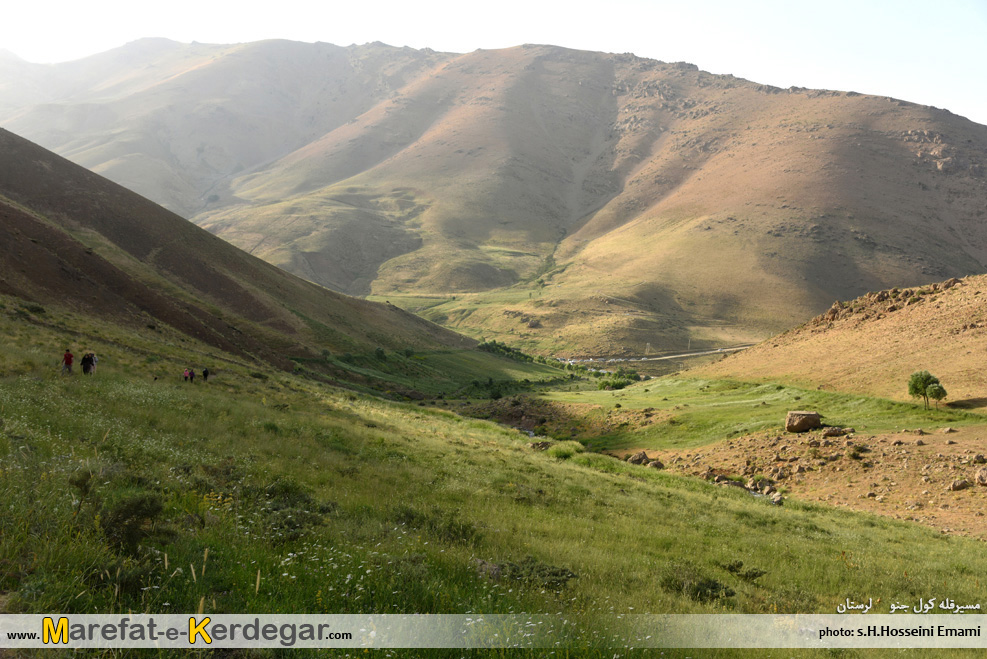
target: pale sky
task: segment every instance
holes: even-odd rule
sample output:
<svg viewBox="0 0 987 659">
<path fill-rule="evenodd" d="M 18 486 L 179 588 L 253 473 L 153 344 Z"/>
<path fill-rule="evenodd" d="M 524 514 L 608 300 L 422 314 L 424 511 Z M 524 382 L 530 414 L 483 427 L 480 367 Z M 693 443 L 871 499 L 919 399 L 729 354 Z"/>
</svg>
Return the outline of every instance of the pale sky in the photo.
<svg viewBox="0 0 987 659">
<path fill-rule="evenodd" d="M 30 62 L 49 63 L 82 58 L 145 37 L 166 37 L 180 42 L 235 43 L 275 38 L 346 45 L 380 41 L 391 45 L 459 52 L 541 43 L 587 50 L 623 53 L 667 61 L 688 61 L 711 73 L 729 74 L 780 87 L 799 86 L 884 95 L 946 109 L 987 125 L 987 0 L 648 0 L 504 0 L 489 3 L 461 0 L 346 0 L 270 0 L 261 4 L 245 0 L 171 0 L 162 4 L 127 0 L 49 1 L 7 3 L 0 16 L 0 47 Z"/>
</svg>

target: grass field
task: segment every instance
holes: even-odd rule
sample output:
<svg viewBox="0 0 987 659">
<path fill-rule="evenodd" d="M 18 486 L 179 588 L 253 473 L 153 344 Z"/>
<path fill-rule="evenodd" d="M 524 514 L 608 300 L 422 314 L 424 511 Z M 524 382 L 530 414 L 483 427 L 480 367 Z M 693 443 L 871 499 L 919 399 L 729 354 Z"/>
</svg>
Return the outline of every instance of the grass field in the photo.
<svg viewBox="0 0 987 659">
<path fill-rule="evenodd" d="M 660 421 L 643 426 L 631 423 L 597 435 L 592 441 L 595 449 L 649 448 L 682 448 L 703 445 L 746 434 L 775 429 L 781 432 L 787 411 L 795 409 L 819 410 L 826 425 L 855 428 L 859 433 L 875 434 L 909 428 L 955 426 L 984 423 L 983 416 L 949 408 L 925 410 L 919 405 L 863 396 L 800 388 L 791 386 L 670 376 L 637 383 L 618 391 L 603 391 L 587 388 L 580 391 L 552 391 L 539 394 L 540 400 L 584 406 L 588 420 L 600 419 L 617 411 L 646 410 L 655 414 Z"/>
<path fill-rule="evenodd" d="M 987 559 L 979 542 L 942 535 L 918 525 L 791 500 L 779 507 L 741 491 L 725 491 L 701 481 L 640 468 L 562 441 L 545 452 L 532 450 L 527 435 L 486 421 L 325 386 L 305 377 L 240 364 L 188 341 L 137 330 L 81 327 L 73 316 L 47 311 L 44 323 L 9 303 L 0 312 L 0 496 L 5 512 L 0 518 L 0 587 L 6 612 L 59 612 L 562 613 L 581 623 L 587 635 L 573 640 L 568 656 L 614 656 L 614 649 L 589 650 L 598 616 L 614 613 L 832 613 L 845 598 L 911 602 L 935 592 L 968 603 L 985 599 Z M 781 406 L 808 392 L 716 381 L 653 380 L 620 392 L 566 392 L 566 396 L 657 407 L 656 398 L 690 416 L 667 441 L 704 443 L 734 428 L 756 401 Z M 813 402 L 830 404 L 829 417 L 878 424 L 914 423 L 905 409 L 818 392 Z M 99 372 L 92 378 L 59 376 L 55 362 L 62 349 L 82 343 L 101 356 Z M 186 384 L 176 376 L 193 355 L 216 373 L 207 383 Z M 702 408 L 723 411 L 719 421 L 700 424 Z M 701 656 L 736 656 L 744 653 L 713 650 Z M 486 567 L 492 564 L 505 576 L 495 581 Z M 462 656 L 425 650 L 424 656 Z M 791 656 L 756 651 L 748 656 Z"/>
</svg>

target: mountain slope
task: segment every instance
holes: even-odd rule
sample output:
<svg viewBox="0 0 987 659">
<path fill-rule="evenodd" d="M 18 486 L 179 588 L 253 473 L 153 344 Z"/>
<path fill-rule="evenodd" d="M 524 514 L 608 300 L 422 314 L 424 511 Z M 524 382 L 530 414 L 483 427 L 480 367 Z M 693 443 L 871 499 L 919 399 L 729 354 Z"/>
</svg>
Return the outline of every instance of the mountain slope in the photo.
<svg viewBox="0 0 987 659">
<path fill-rule="evenodd" d="M 104 75 L 124 81 L 0 115 L 5 124 L 178 210 L 209 230 L 272 263 L 337 290 L 387 299 L 463 331 L 566 354 L 643 352 L 646 346 L 676 348 L 761 339 L 825 309 L 828 304 L 873 290 L 983 272 L 987 264 L 987 128 L 941 110 L 861 94 L 798 89 L 781 90 L 728 76 L 714 76 L 689 65 L 537 45 L 457 55 L 371 45 L 345 48 L 274 41 L 222 47 L 140 41 L 125 48 L 153 61 L 154 75 L 106 65 Z"/>
<path fill-rule="evenodd" d="M 375 347 L 406 348 L 470 347 L 469 341 L 391 306 L 372 303 L 341 295 L 300 279 L 233 248 L 229 244 L 139 196 L 4 130 L 0 134 L 0 292 L 38 303 L 67 306 L 92 315 L 94 324 L 109 321 L 153 328 L 161 322 L 189 336 L 233 354 L 265 361 L 288 369 L 292 358 L 319 356 L 323 351 L 372 351 Z"/>
<path fill-rule="evenodd" d="M 908 399 L 907 382 L 913 372 L 927 370 L 939 377 L 949 395 L 950 405 L 965 408 L 985 408 L 987 403 L 984 393 L 987 383 L 981 363 L 987 344 L 987 276 L 975 276 L 921 287 L 873 292 L 849 302 L 837 302 L 825 314 L 743 352 L 725 358 L 720 362 L 692 371 L 700 376 L 731 377 L 752 380 L 780 380 L 804 385 L 903 400 Z"/>
</svg>

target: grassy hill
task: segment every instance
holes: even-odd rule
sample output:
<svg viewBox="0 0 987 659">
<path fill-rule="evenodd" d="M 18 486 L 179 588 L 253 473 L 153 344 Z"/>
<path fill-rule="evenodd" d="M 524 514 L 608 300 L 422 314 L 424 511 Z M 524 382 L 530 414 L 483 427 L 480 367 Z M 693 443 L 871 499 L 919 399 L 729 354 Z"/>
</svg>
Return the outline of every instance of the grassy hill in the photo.
<svg viewBox="0 0 987 659">
<path fill-rule="evenodd" d="M 0 311 L 3 363 L 0 378 L 0 492 L 10 512 L 0 518 L 0 611 L 149 612 L 434 613 L 563 613 L 584 631 L 569 642 L 579 656 L 612 656 L 614 649 L 591 650 L 608 614 L 680 612 L 833 612 L 837 605 L 864 592 L 886 602 L 910 601 L 942 590 L 958 601 L 981 601 L 985 586 L 970 577 L 986 568 L 980 542 L 942 534 L 916 524 L 790 499 L 781 507 L 746 492 L 632 465 L 561 442 L 545 452 L 531 449 L 526 435 L 487 422 L 465 419 L 450 411 L 399 404 L 331 388 L 263 365 L 223 363 L 207 383 L 185 384 L 177 376 L 190 348 L 109 323 L 85 342 L 102 357 L 95 377 L 59 376 L 49 347 L 78 342 L 80 333 L 91 332 L 87 316 L 51 310 L 40 324 L 14 299 L 3 297 Z M 708 657 L 743 654 L 711 651 Z"/>
<path fill-rule="evenodd" d="M 8 132 L 0 132 L 0 292 L 23 299 L 27 313 L 43 322 L 45 308 L 71 309 L 89 316 L 93 334 L 102 326 L 121 323 L 148 337 L 159 336 L 180 344 L 194 340 L 243 363 L 258 362 L 353 386 L 417 397 L 468 388 L 479 372 L 506 383 L 563 377 L 557 368 L 514 361 L 474 349 L 476 342 L 443 329 L 392 305 L 373 303 L 339 294 L 294 276 L 242 251 L 145 199 Z M 190 360 L 198 362 L 201 356 L 190 352 Z"/>
<path fill-rule="evenodd" d="M 853 300 L 834 303 L 830 310 L 806 323 L 743 352 L 696 370 L 697 375 L 787 382 L 824 389 L 866 394 L 901 400 L 908 399 L 907 382 L 913 372 L 927 370 L 940 377 L 949 394 L 947 401 L 952 408 L 970 409 L 987 407 L 984 393 L 987 383 L 978 360 L 987 347 L 984 329 L 987 325 L 987 276 L 975 276 L 923 286 L 872 292 Z"/>
</svg>

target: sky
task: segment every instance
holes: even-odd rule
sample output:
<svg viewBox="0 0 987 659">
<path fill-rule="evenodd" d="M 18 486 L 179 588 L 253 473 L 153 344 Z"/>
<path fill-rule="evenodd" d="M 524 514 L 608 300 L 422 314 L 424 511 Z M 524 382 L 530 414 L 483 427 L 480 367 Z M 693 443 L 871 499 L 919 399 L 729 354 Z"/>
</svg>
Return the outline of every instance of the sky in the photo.
<svg viewBox="0 0 987 659">
<path fill-rule="evenodd" d="M 987 0 L 596 0 L 502 0 L 487 3 L 458 0 L 348 0 L 275 0 L 259 4 L 246 0 L 171 0 L 159 3 L 113 0 L 51 1 L 7 3 L 0 18 L 0 47 L 30 62 L 51 63 L 83 58 L 144 37 L 166 37 L 180 42 L 237 43 L 276 38 L 347 45 L 379 41 L 390 45 L 458 52 L 511 47 L 525 43 L 549 44 L 585 50 L 634 54 L 667 62 L 686 61 L 715 74 L 728 74 L 779 87 L 821 88 L 888 96 L 945 109 L 987 125 Z"/>
</svg>

